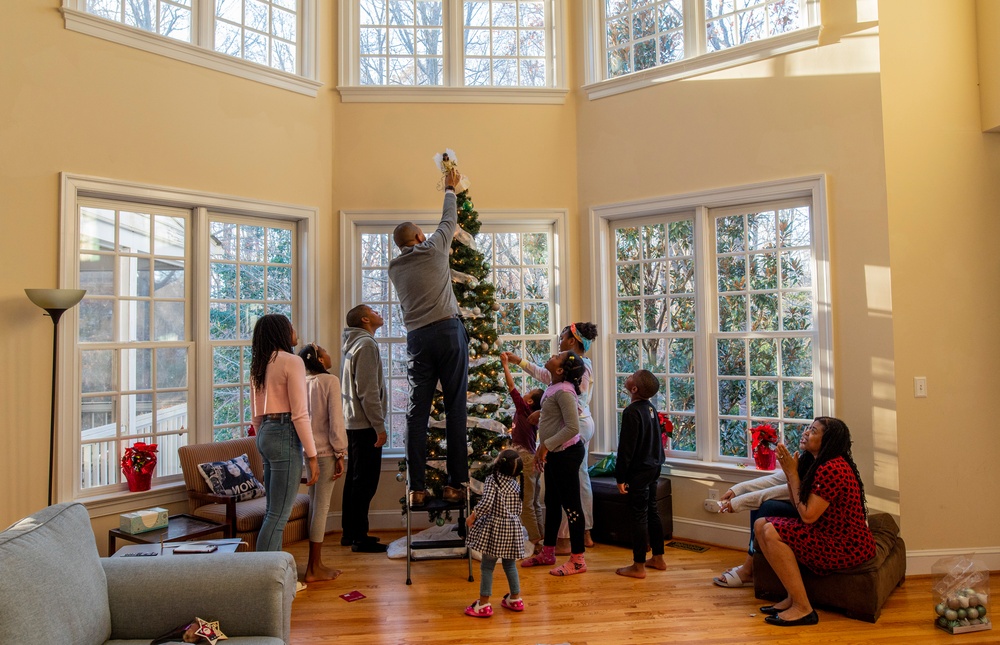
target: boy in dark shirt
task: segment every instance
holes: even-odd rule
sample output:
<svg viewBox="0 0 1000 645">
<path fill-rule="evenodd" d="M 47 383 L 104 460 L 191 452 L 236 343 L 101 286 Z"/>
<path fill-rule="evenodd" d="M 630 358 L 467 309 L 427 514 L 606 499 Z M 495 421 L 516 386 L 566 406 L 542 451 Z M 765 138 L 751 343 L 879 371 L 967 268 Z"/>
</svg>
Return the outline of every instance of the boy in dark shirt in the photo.
<svg viewBox="0 0 1000 645">
<path fill-rule="evenodd" d="M 619 493 L 628 495 L 628 502 L 632 512 L 633 565 L 616 569 L 618 575 L 636 578 L 646 578 L 646 566 L 665 571 L 663 531 L 656 504 L 656 484 L 665 458 L 656 408 L 649 401 L 659 390 L 659 381 L 649 370 L 639 370 L 626 379 L 625 386 L 633 402 L 623 410 L 615 472 Z M 646 562 L 647 545 L 652 547 L 652 558 Z"/>
<path fill-rule="evenodd" d="M 534 459 L 537 443 L 537 413 L 540 409 L 543 390 L 537 388 L 530 391 L 523 397 L 516 388 L 509 367 L 508 352 L 502 352 L 501 359 L 506 384 L 515 407 L 514 423 L 511 435 L 513 448 L 519 455 L 523 463 L 523 479 L 521 523 L 527 531 L 529 539 L 535 546 L 535 550 L 539 552 L 542 539 L 541 529 L 543 525 L 540 486 L 541 473 L 534 468 Z"/>
</svg>

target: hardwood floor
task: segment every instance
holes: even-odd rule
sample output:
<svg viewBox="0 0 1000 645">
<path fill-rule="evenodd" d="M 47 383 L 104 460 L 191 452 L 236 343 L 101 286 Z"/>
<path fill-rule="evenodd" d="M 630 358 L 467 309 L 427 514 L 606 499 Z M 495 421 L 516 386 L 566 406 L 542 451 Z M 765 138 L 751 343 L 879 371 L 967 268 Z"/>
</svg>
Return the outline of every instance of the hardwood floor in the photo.
<svg viewBox="0 0 1000 645">
<path fill-rule="evenodd" d="M 467 617 L 462 611 L 479 596 L 479 561 L 472 563 L 475 581 L 470 584 L 465 560 L 426 560 L 412 563 L 412 586 L 406 586 L 405 559 L 389 559 L 383 554 L 359 554 L 339 545 L 339 533 L 329 534 L 324 547 L 324 563 L 343 572 L 336 581 L 309 584 L 292 605 L 292 645 L 337 644 L 570 644 L 574 645 L 682 643 L 702 644 L 785 643 L 861 644 L 934 643 L 968 645 L 1000 642 L 1000 629 L 952 636 L 934 627 L 931 577 L 911 577 L 892 593 L 876 625 L 853 620 L 833 612 L 820 610 L 820 624 L 811 627 L 781 628 L 765 624 L 752 589 L 723 589 L 712 584 L 710 577 L 742 560 L 742 552 L 714 546 L 703 554 L 667 547 L 668 571 L 650 571 L 645 581 L 615 576 L 615 568 L 631 563 L 630 549 L 601 544 L 587 552 L 588 573 L 567 578 L 552 577 L 545 568 L 518 569 L 525 611 L 519 614 L 500 607 L 499 601 L 509 588 L 499 563 L 494 573 L 494 616 L 487 619 Z M 308 544 L 305 540 L 290 547 L 303 577 Z M 348 603 L 338 596 L 358 589 L 366 598 Z M 404 533 L 379 533 L 386 544 Z"/>
</svg>

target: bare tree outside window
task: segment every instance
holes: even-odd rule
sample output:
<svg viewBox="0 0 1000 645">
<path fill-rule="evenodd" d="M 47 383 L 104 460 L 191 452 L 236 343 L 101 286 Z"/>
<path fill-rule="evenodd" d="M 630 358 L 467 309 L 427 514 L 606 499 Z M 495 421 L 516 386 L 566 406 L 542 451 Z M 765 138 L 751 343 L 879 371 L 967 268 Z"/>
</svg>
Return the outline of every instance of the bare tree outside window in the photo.
<svg viewBox="0 0 1000 645">
<path fill-rule="evenodd" d="M 87 0 L 86 11 L 104 18 L 146 31 L 186 42 L 191 42 L 191 0 Z"/>
</svg>

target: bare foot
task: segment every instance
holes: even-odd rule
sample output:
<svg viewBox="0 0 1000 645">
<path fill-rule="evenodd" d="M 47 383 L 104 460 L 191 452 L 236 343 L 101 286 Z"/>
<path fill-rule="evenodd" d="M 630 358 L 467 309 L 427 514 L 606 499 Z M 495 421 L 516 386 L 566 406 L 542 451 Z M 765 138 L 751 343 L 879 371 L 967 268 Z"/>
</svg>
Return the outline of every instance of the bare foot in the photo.
<svg viewBox="0 0 1000 645">
<path fill-rule="evenodd" d="M 587 548 L 592 548 L 596 545 L 591 537 L 591 533 L 590 530 L 585 530 L 584 535 L 584 546 Z"/>
<path fill-rule="evenodd" d="M 630 566 L 624 567 L 616 569 L 616 574 L 622 576 L 643 579 L 646 577 L 645 568 L 644 564 L 634 563 Z"/>
<path fill-rule="evenodd" d="M 320 566 L 306 571 L 304 579 L 307 583 L 311 582 L 328 581 L 335 580 L 342 573 L 341 570 L 335 569 L 329 569 L 324 566 Z"/>
<path fill-rule="evenodd" d="M 657 555 L 646 561 L 645 566 L 648 568 L 652 568 L 663 571 L 667 569 L 667 565 L 664 560 L 662 555 Z"/>
<path fill-rule="evenodd" d="M 571 554 L 571 544 L 569 538 L 557 538 L 555 549 L 555 555 L 567 555 Z"/>
</svg>

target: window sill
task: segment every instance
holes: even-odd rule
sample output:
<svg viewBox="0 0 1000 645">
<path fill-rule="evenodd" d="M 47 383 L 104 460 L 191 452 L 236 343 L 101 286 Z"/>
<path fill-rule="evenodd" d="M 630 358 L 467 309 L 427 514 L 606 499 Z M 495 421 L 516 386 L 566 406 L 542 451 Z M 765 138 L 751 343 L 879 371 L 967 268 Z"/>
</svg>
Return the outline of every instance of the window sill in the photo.
<svg viewBox="0 0 1000 645">
<path fill-rule="evenodd" d="M 822 27 L 815 26 L 733 48 L 696 57 L 614 78 L 590 83 L 582 87 L 590 100 L 603 98 L 652 86 L 661 83 L 679 80 L 767 59 L 775 56 L 818 46 Z"/>
<path fill-rule="evenodd" d="M 62 11 L 66 29 L 93 36 L 163 56 L 312 97 L 316 97 L 322 84 L 317 81 L 267 67 L 190 44 L 147 32 L 105 19 L 85 12 L 63 7 Z"/>
<path fill-rule="evenodd" d="M 564 104 L 568 91 L 564 89 L 542 88 L 500 88 L 494 87 L 484 88 L 372 86 L 337 86 L 343 103 L 450 103 L 505 104 Z"/>
<path fill-rule="evenodd" d="M 91 518 L 111 516 L 154 506 L 161 506 L 186 501 L 187 497 L 184 481 L 177 481 L 154 486 L 148 491 L 134 493 L 118 490 L 85 497 L 81 496 L 75 500 L 83 504 L 87 509 Z"/>
</svg>

